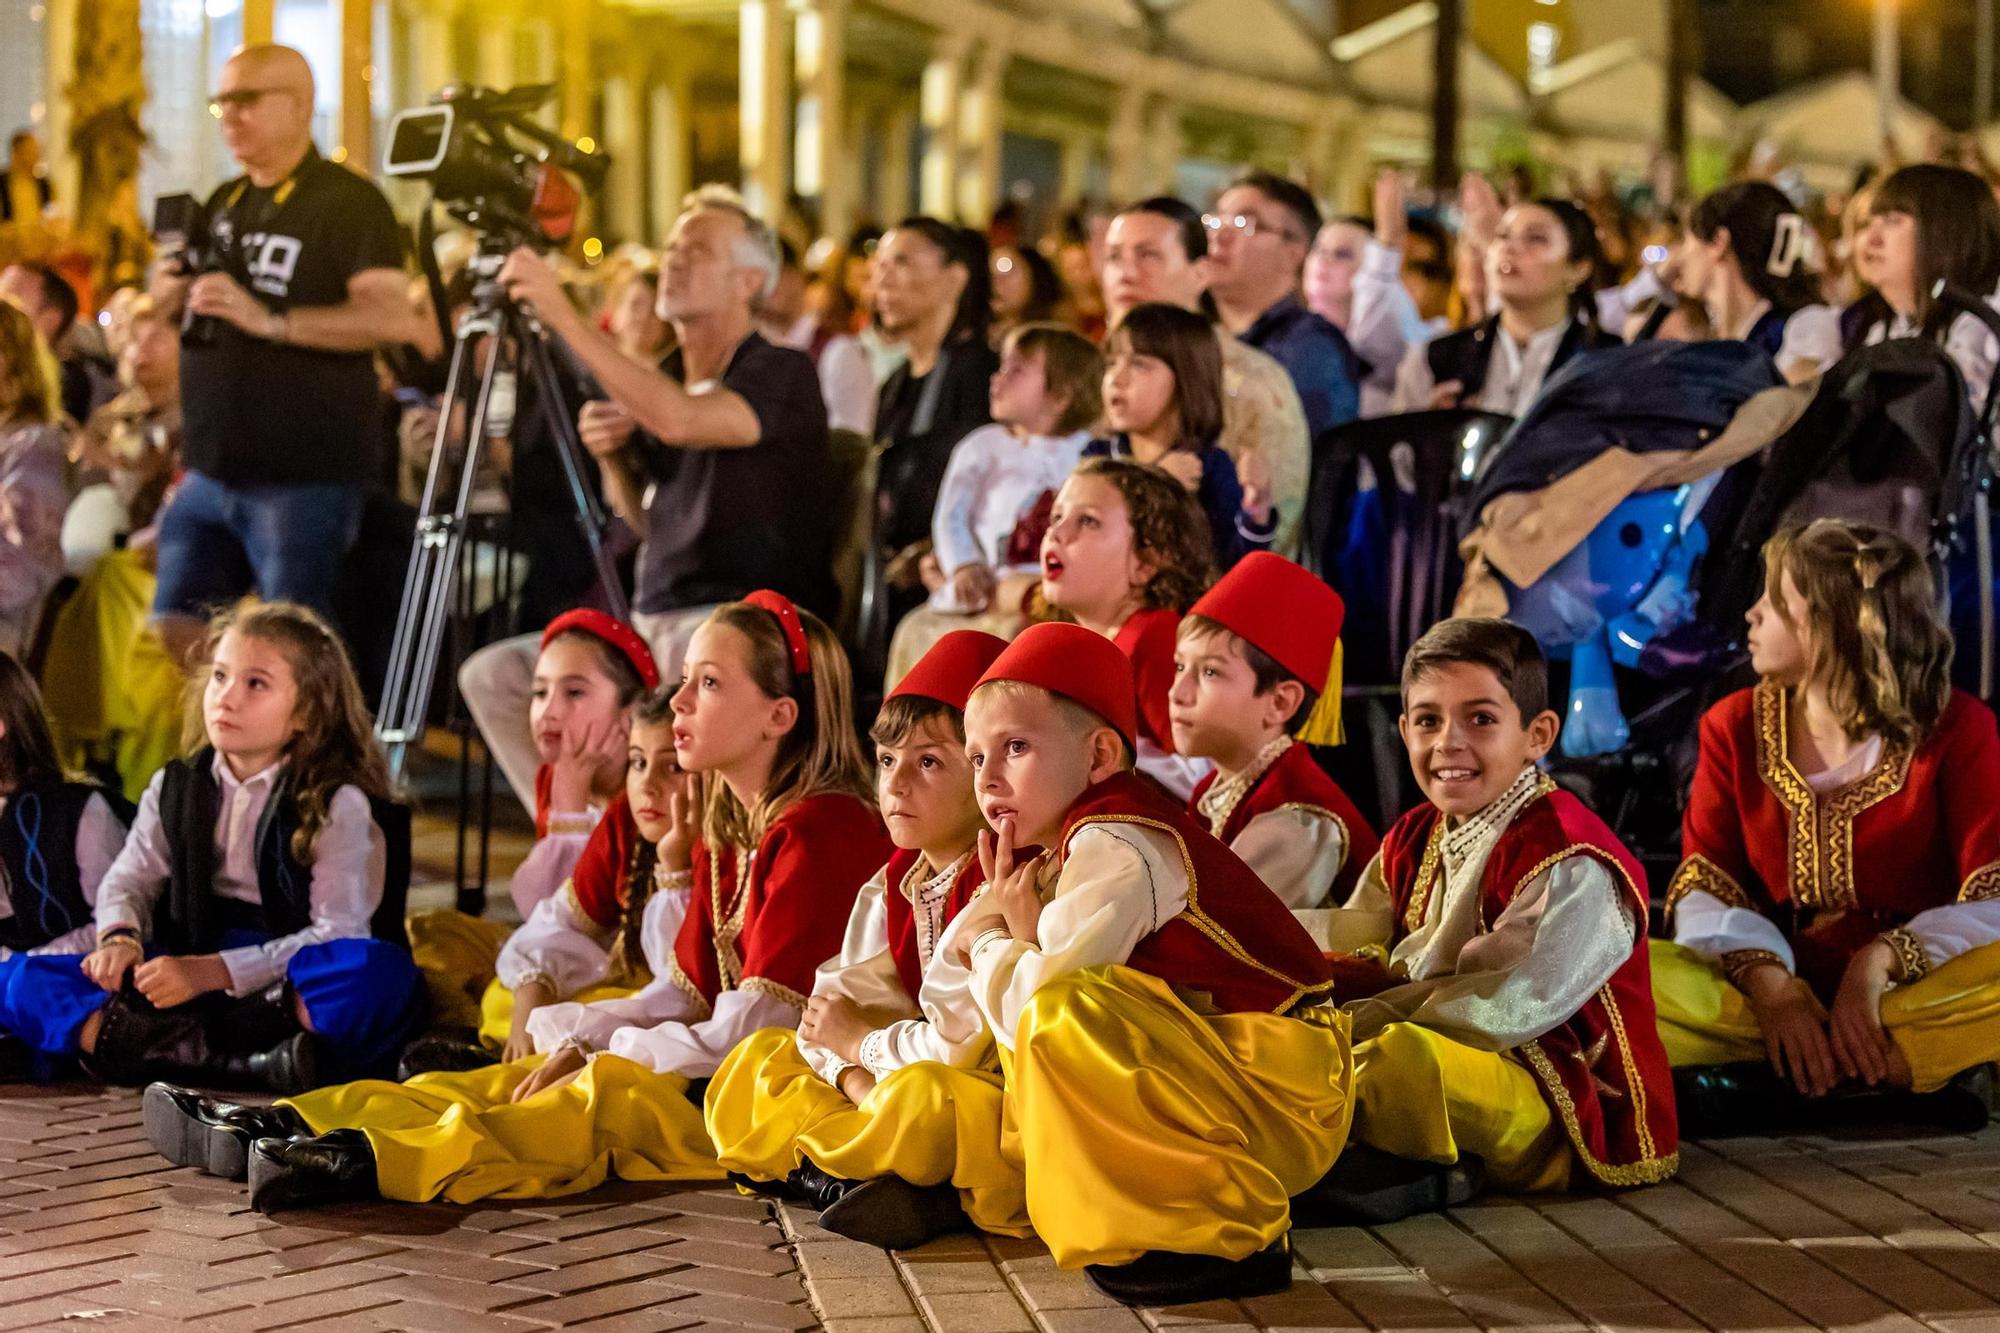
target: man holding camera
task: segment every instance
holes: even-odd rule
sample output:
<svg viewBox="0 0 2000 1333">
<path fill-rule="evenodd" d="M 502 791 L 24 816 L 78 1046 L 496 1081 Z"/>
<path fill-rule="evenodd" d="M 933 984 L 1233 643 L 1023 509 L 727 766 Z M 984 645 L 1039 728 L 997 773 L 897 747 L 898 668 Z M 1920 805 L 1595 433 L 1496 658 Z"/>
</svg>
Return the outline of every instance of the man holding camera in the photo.
<svg viewBox="0 0 2000 1333">
<path fill-rule="evenodd" d="M 577 310 L 547 262 L 529 249 L 516 249 L 499 275 L 511 298 L 527 308 L 588 369 L 609 400 L 586 404 L 578 422 L 582 442 L 596 456 L 613 509 L 642 536 L 633 602 L 635 627 L 647 638 L 664 680 L 677 683 L 687 641 L 711 608 L 767 586 L 826 616 L 837 599 L 830 566 L 834 522 L 826 411 L 813 363 L 802 351 L 774 346 L 757 332 L 756 311 L 777 281 L 780 263 L 776 238 L 732 190 L 709 185 L 687 197 L 663 248 L 657 309 L 675 330 L 677 346 L 657 368 L 632 358 Z M 526 636 L 497 643 L 468 658 L 459 675 L 461 691 L 492 752 L 525 804 L 532 808 L 537 756 L 526 723 L 537 639 Z"/>
<path fill-rule="evenodd" d="M 161 520 L 154 615 L 169 649 L 184 658 L 207 611 L 253 588 L 263 598 L 296 600 L 329 614 L 339 565 L 356 535 L 381 415 L 372 351 L 416 337 L 416 321 L 406 298 L 401 232 L 385 198 L 368 180 L 319 156 L 312 142 L 313 80 L 303 56 L 288 47 L 263 45 L 242 48 L 226 62 L 212 106 L 226 145 L 246 173 L 211 195 L 188 275 L 156 277 L 154 295 L 172 308 L 185 302 L 182 373 L 186 476 Z"/>
</svg>

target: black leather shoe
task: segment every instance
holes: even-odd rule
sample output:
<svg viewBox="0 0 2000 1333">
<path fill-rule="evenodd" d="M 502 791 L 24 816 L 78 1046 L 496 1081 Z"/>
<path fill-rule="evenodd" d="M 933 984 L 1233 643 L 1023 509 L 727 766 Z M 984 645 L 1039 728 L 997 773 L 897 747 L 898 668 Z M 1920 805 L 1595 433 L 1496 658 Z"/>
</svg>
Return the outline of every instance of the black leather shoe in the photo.
<svg viewBox="0 0 2000 1333">
<path fill-rule="evenodd" d="M 1456 1164 L 1443 1165 L 1406 1159 L 1351 1140 L 1328 1173 L 1318 1183 L 1292 1199 L 1294 1225 L 1312 1226 L 1339 1225 L 1379 1225 L 1465 1203 L 1479 1191 L 1485 1176 L 1483 1161 L 1474 1155 L 1462 1155 Z"/>
<path fill-rule="evenodd" d="M 121 992 L 104 1005 L 95 1051 L 85 1061 L 87 1071 L 104 1082 L 138 1087 L 157 1081 L 206 1087 L 254 1089 L 288 1096 L 317 1086 L 316 1045 L 310 1034 L 298 1031 L 266 1050 L 244 1050 L 226 1044 L 213 1011 L 201 1012 L 186 1006 L 160 1011 L 135 994 Z"/>
<path fill-rule="evenodd" d="M 1294 1272 L 1288 1236 L 1263 1250 L 1239 1260 L 1150 1250 L 1133 1262 L 1119 1266 L 1087 1265 L 1084 1270 L 1091 1283 L 1108 1296 L 1132 1306 L 1161 1306 L 1215 1300 L 1238 1299 L 1276 1293 L 1288 1289 Z"/>
<path fill-rule="evenodd" d="M 1733 1137 L 1786 1132 L 1808 1132 L 1824 1118 L 1826 1104 L 1807 1101 L 1790 1081 L 1780 1078 L 1764 1060 L 1716 1065 L 1679 1067 L 1672 1070 L 1679 1130 L 1684 1139 Z"/>
<path fill-rule="evenodd" d="M 788 1174 L 785 1184 L 796 1193 L 799 1200 L 816 1211 L 823 1212 L 834 1205 L 857 1183 L 830 1175 L 809 1160 Z"/>
<path fill-rule="evenodd" d="M 478 1041 L 475 1034 L 468 1029 L 461 1032 L 432 1033 L 416 1038 L 404 1048 L 397 1070 L 398 1081 L 404 1081 L 422 1074 L 436 1072 L 463 1072 L 487 1067 L 499 1063 L 498 1057 Z"/>
<path fill-rule="evenodd" d="M 278 1106 L 249 1106 L 207 1097 L 193 1090 L 157 1082 L 147 1087 L 142 1100 L 143 1120 L 151 1145 L 176 1166 L 192 1167 L 207 1174 L 234 1180 L 244 1180 L 250 1144 L 261 1138 L 311 1138 L 311 1127 L 289 1108 Z"/>
<path fill-rule="evenodd" d="M 746 1194 L 787 1202 L 802 1202 L 802 1195 L 787 1181 L 759 1180 L 740 1172 L 731 1171 L 726 1174 L 727 1182 Z"/>
<path fill-rule="evenodd" d="M 222 1010 L 222 1040 L 236 1048 L 248 1051 L 264 1051 L 276 1046 L 301 1029 L 289 980 L 281 979 L 264 990 L 228 1002 Z"/>
<path fill-rule="evenodd" d="M 365 1135 L 357 1129 L 339 1129 L 312 1139 L 258 1139 L 250 1149 L 247 1169 L 251 1210 L 268 1213 L 283 1209 L 379 1199 L 375 1157 Z"/>
<path fill-rule="evenodd" d="M 34 1053 L 26 1043 L 10 1038 L 0 1038 L 0 1084 L 11 1083 L 23 1083 L 35 1081 L 35 1068 Z"/>
<path fill-rule="evenodd" d="M 910 1250 L 939 1237 L 967 1229 L 970 1225 L 961 1205 L 956 1187 L 948 1183 L 931 1186 L 916 1186 L 893 1174 L 850 1185 L 820 1213 L 819 1224 L 828 1231 L 888 1250 Z"/>
</svg>

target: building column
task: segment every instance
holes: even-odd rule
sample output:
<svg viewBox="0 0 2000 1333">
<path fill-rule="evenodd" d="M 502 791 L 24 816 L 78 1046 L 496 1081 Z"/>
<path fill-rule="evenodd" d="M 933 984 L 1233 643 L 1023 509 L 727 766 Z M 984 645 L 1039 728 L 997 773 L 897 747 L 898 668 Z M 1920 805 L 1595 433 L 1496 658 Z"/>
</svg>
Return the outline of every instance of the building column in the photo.
<svg viewBox="0 0 2000 1333">
<path fill-rule="evenodd" d="M 646 198 L 644 192 L 645 156 L 643 150 L 643 118 L 647 110 L 641 105 L 647 70 L 644 52 L 629 40 L 621 45 L 620 70 L 603 84 L 601 148 L 610 155 L 611 163 L 605 184 L 605 227 L 618 241 L 644 240 Z"/>
<path fill-rule="evenodd" d="M 559 134 L 571 140 L 592 136 L 594 129 L 593 97 L 596 75 L 593 67 L 592 34 L 595 7 L 590 0 L 567 0 L 560 8 L 559 63 L 558 68 Z"/>
<path fill-rule="evenodd" d="M 1148 94 L 1146 88 L 1128 84 L 1119 88 L 1107 134 L 1106 148 L 1110 201 L 1114 207 L 1121 207 L 1145 196 L 1143 157 L 1145 130 L 1145 113 Z"/>
<path fill-rule="evenodd" d="M 452 6 L 444 0 L 428 0 L 410 18 L 410 42 L 413 49 L 411 66 L 415 81 L 416 103 L 426 101 L 454 79 L 453 19 Z"/>
<path fill-rule="evenodd" d="M 877 223 L 885 228 L 891 226 L 912 212 L 910 185 L 912 174 L 912 151 L 917 122 L 916 110 L 906 101 L 898 101 L 885 108 L 880 124 L 883 145 L 875 204 Z"/>
<path fill-rule="evenodd" d="M 855 194 L 852 167 L 847 160 L 850 150 L 845 72 L 845 38 L 849 9 L 848 0 L 810 0 L 794 17 L 794 56 L 797 87 L 794 190 L 800 197 L 818 200 L 819 234 L 845 236 L 852 227 Z"/>
<path fill-rule="evenodd" d="M 919 206 L 923 213 L 949 220 L 956 216 L 955 179 L 958 167 L 962 84 L 968 41 L 962 35 L 943 36 L 923 72 L 920 95 L 920 111 L 924 136 Z"/>
<path fill-rule="evenodd" d="M 517 68 L 518 27 L 516 17 L 512 12 L 489 5 L 482 14 L 477 33 L 477 62 L 475 76 L 479 84 L 498 90 L 510 89 L 519 81 Z"/>
<path fill-rule="evenodd" d="M 691 88 L 685 69 L 675 63 L 665 63 L 649 94 L 649 175 L 652 234 L 646 239 L 654 245 L 662 241 L 680 210 L 680 203 L 691 187 L 690 146 Z"/>
<path fill-rule="evenodd" d="M 1148 194 L 1173 194 L 1184 144 L 1181 120 L 1182 108 L 1171 97 L 1161 96 L 1155 99 L 1145 120 L 1144 147 L 1141 156 L 1143 167 L 1142 192 Z"/>
<path fill-rule="evenodd" d="M 790 123 L 789 18 L 782 0 L 741 0 L 739 39 L 739 156 L 742 191 L 750 209 L 775 228 L 782 220 L 790 178 Z"/>
<path fill-rule="evenodd" d="M 245 46 L 271 43 L 274 39 L 275 0 L 243 0 L 242 11 L 242 39 Z"/>
<path fill-rule="evenodd" d="M 968 225 L 985 226 L 998 204 L 1002 185 L 1003 81 L 1009 54 L 1003 45 L 989 39 L 978 56 L 970 82 L 961 91 L 959 125 L 959 163 L 956 195 L 957 217 Z"/>
<path fill-rule="evenodd" d="M 1294 164 L 1292 175 L 1304 183 L 1307 189 L 1319 199 L 1336 198 L 1336 208 L 1341 203 L 1334 191 L 1335 180 L 1336 126 L 1330 115 L 1322 113 L 1314 116 L 1303 128 L 1298 159 Z"/>
<path fill-rule="evenodd" d="M 373 130 L 372 86 L 375 74 L 373 43 L 373 0 L 340 0 L 341 61 L 339 135 L 336 158 L 366 173 L 372 173 L 376 166 Z"/>
<path fill-rule="evenodd" d="M 1059 174 L 1057 202 L 1060 207 L 1066 208 L 1081 202 L 1088 192 L 1090 170 L 1095 154 L 1095 146 L 1089 138 L 1081 134 L 1073 133 L 1062 138 L 1060 145 Z M 1121 199 L 1120 204 L 1133 201 Z"/>
</svg>

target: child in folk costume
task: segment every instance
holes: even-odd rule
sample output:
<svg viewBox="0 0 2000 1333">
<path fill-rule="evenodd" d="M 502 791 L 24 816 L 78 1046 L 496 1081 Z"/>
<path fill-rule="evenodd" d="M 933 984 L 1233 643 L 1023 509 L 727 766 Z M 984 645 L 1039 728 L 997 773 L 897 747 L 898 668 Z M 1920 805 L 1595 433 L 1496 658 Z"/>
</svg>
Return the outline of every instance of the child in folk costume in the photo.
<svg viewBox="0 0 2000 1333">
<path fill-rule="evenodd" d="M 997 837 L 981 845 L 989 888 L 949 926 L 925 991 L 965 987 L 1003 1051 L 1012 1133 L 1002 1140 L 1003 1157 L 1024 1173 L 1027 1217 L 1063 1267 L 1085 1266 L 1095 1285 L 1121 1301 L 1153 1304 L 1257 1294 L 1290 1284 L 1289 1197 L 1323 1173 L 1346 1139 L 1350 1070 L 1345 1021 L 1329 1004 L 1328 962 L 1273 892 L 1184 808 L 1129 772 L 1136 720 L 1128 661 L 1104 638 L 1076 626 L 1052 624 L 1028 628 L 989 669 L 967 705 L 967 747 L 981 810 Z M 1049 850 L 1017 861 L 1014 849 L 1033 843 Z"/>
<path fill-rule="evenodd" d="M 944 994 L 924 983 L 949 922 L 984 888 L 984 868 L 974 844 L 984 829 L 965 752 L 962 708 L 974 685 L 1007 644 L 979 631 L 958 631 L 941 638 L 886 700 L 871 735 L 879 748 L 877 799 L 898 849 L 860 894 L 840 955 L 821 969 L 798 1033 L 774 1029 L 751 1035 L 725 1061 L 708 1090 L 707 1122 L 723 1165 L 820 1209 L 823 1228 L 890 1248 L 909 1248 L 970 1221 L 986 1229 L 1026 1234 L 1019 1175 L 999 1161 L 1002 1095 L 991 1036 L 965 990 Z"/>
<path fill-rule="evenodd" d="M 1182 615 L 1214 578 L 1204 519 L 1198 507 L 1178 482 L 1161 470 L 1125 459 L 1087 459 L 1059 491 L 1041 547 L 1041 601 L 1049 608 L 1113 641 L 1131 662 L 1137 701 L 1136 767 L 1183 800 L 1213 765 L 1175 753 L 1168 700 L 1173 686 L 1176 632 Z"/>
<path fill-rule="evenodd" d="M 20 960 L 33 971 L 9 983 L 38 997 L 21 1036 L 45 1055 L 82 1053 L 87 1068 L 107 1081 L 136 1084 L 162 1077 L 291 1093 L 317 1084 L 321 1065 L 353 1075 L 383 1066 L 425 1017 L 421 981 L 403 941 L 402 904 L 408 876 L 408 811 L 388 800 L 388 775 L 344 646 L 314 613 L 292 604 L 245 602 L 211 622 L 206 645 L 207 678 L 193 698 L 189 726 L 206 744 L 153 777 L 120 854 L 98 887 L 92 953 Z"/>
<path fill-rule="evenodd" d="M 866 764 L 853 731 L 846 659 L 831 630 L 778 594 L 762 591 L 713 611 L 691 641 L 670 724 L 642 729 L 645 794 L 631 805 L 642 835 L 657 842 L 667 889 L 690 885 L 686 917 L 672 938 L 659 933 L 668 898 L 645 918 L 645 953 L 654 980 L 630 998 L 545 1006 L 528 1023 L 539 1056 L 470 1073 L 424 1075 L 405 1084 L 361 1083 L 291 1100 L 286 1107 L 316 1137 L 270 1138 L 253 1143 L 247 1165 L 253 1209 L 266 1210 L 359 1197 L 465 1202 L 488 1197 L 556 1197 L 592 1188 L 612 1173 L 626 1179 L 701 1179 L 721 1176 L 689 1085 L 710 1075 L 737 1041 L 758 1028 L 797 1026 L 817 963 L 835 952 L 855 895 L 890 850 L 866 793 Z M 668 751 L 706 789 L 699 814 L 672 793 Z"/>
<path fill-rule="evenodd" d="M 1701 721 L 1699 758 L 1683 829 L 1684 859 L 1670 888 L 1674 941 L 1653 946 L 1661 1032 L 1690 1107 L 1707 1133 L 1780 1129 L 1837 1086 L 1933 1091 L 1926 1112 L 1973 1129 L 1988 1119 L 1991 1062 L 2000 1046 L 2000 734 L 1988 707 L 1948 686 L 1951 645 L 1925 561 L 1899 536 L 1863 525 L 1823 520 L 1776 535 L 1765 547 L 1766 593 L 1748 614 L 1751 659 L 1763 682 L 1720 701 Z"/>
<path fill-rule="evenodd" d="M 1379 842 L 1349 798 L 1314 761 L 1304 742 L 1331 744 L 1339 742 L 1340 638 L 1345 606 L 1336 591 L 1300 566 L 1268 552 L 1252 552 L 1202 597 L 1181 624 L 1175 662 L 1177 678 L 1170 698 L 1175 747 L 1182 754 L 1214 760 L 1218 769 L 1198 786 L 1189 805 L 1311 929 L 1324 908 L 1345 900 Z"/>
<path fill-rule="evenodd" d="M 534 669 L 528 724 L 540 762 L 535 774 L 536 841 L 510 879 L 510 893 L 523 921 L 530 924 L 568 883 L 601 821 L 623 801 L 629 726 L 640 697 L 659 686 L 658 668 L 645 642 L 629 624 L 587 607 L 562 614 L 546 625 Z M 402 1074 L 476 1068 L 526 1053 L 525 1021 L 533 1008 L 551 998 L 546 989 L 523 997 L 516 993 L 519 975 L 540 970 L 531 963 L 523 969 L 520 949 L 505 963 L 507 935 L 500 924 L 453 911 L 418 913 L 410 922 L 413 951 L 430 984 L 440 1024 L 478 1027 L 477 1042 L 446 1031 L 421 1038 L 402 1055 Z M 636 837 L 625 811 L 621 845 L 630 847 Z M 540 931 L 529 930 L 527 940 L 541 939 Z"/>
<path fill-rule="evenodd" d="M 1548 707 L 1546 663 L 1530 634 L 1501 620 L 1454 619 L 1435 626 L 1413 645 L 1403 666 L 1401 731 L 1425 801 L 1391 828 L 1348 904 L 1388 963 L 1377 994 L 1346 1003 L 1356 1047 L 1354 1143 L 1309 1198 L 1345 1222 L 1378 1222 L 1464 1199 L 1485 1179 L 1510 1190 L 1558 1190 L 1577 1183 L 1627 1187 L 1666 1179 L 1676 1170 L 1678 1136 L 1666 1061 L 1655 1027 L 1645 938 L 1646 904 L 1640 867 L 1604 822 L 1536 767 L 1558 737 L 1559 719 Z"/>
<path fill-rule="evenodd" d="M 33 968 L 23 960 L 29 956 L 77 955 L 88 951 L 96 940 L 93 916 L 99 885 L 122 849 L 131 808 L 116 794 L 64 776 L 35 681 L 13 656 L 0 652 L 0 866 L 5 868 L 0 884 L 0 1081 L 31 1076 L 38 1064 L 24 1044 L 5 1035 L 31 1027 L 33 1021 L 8 1014 L 14 1002 L 33 1007 L 38 996 L 30 986 L 12 987 L 12 977 Z"/>
</svg>

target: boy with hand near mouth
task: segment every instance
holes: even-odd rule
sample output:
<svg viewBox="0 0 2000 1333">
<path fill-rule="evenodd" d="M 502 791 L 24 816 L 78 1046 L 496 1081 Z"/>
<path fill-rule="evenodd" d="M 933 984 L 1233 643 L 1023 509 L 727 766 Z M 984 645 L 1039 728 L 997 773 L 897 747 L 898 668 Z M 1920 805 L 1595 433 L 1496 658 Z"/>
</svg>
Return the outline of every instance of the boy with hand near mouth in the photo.
<svg viewBox="0 0 2000 1333">
<path fill-rule="evenodd" d="M 1274 894 L 1194 817 L 1131 773 L 1135 708 L 1130 663 L 1111 640 L 1075 624 L 1030 626 L 988 670 L 967 705 L 967 748 L 981 811 L 997 833 L 980 841 L 990 888 L 951 925 L 925 990 L 964 984 L 1002 1049 L 1014 1126 L 1005 1152 L 1025 1176 L 1027 1215 L 1062 1267 L 1084 1266 L 1099 1289 L 1127 1303 L 1163 1304 L 1279 1291 L 1290 1283 L 1289 1196 L 1325 1172 L 1346 1138 L 1349 1064 L 1344 1021 L 1328 1004 L 1329 964 Z M 1014 849 L 1033 842 L 1049 850 L 1024 859 Z"/>
<path fill-rule="evenodd" d="M 966 756 L 962 709 L 974 684 L 1006 647 L 1004 639 L 962 629 L 941 637 L 885 700 L 870 735 L 877 747 L 877 802 L 896 852 L 859 893 L 839 955 L 821 967 L 797 1033 L 774 1027 L 749 1036 L 730 1053 L 710 1083 L 704 1114 L 721 1163 L 754 1189 L 803 1201 L 820 1210 L 823 1228 L 888 1248 L 906 1249 L 972 1222 L 990 1230 L 1026 1235 L 1019 1176 L 998 1162 L 1002 1095 L 990 1034 L 963 988 L 941 993 L 923 983 L 944 930 L 987 883 L 974 843 L 984 828 Z"/>
<path fill-rule="evenodd" d="M 1314 761 L 1304 742 L 1335 743 L 1339 738 L 1339 640 L 1345 605 L 1333 589 L 1297 564 L 1265 551 L 1249 554 L 1196 603 L 1180 625 L 1170 706 L 1175 751 L 1216 762 L 1216 771 L 1197 785 L 1189 806 L 1313 931 L 1331 903 L 1346 898 L 1379 842 L 1351 801 Z"/>
<path fill-rule="evenodd" d="M 1304 1203 L 1340 1222 L 1374 1224 L 1463 1201 L 1485 1181 L 1516 1191 L 1561 1190 L 1574 1182 L 1626 1187 L 1668 1179 L 1677 1170 L 1677 1127 L 1666 1055 L 1659 1038 L 1651 990 L 1643 870 L 1607 825 L 1536 766 L 1557 740 L 1560 718 L 1548 707 L 1547 666 L 1532 635 L 1500 620 L 1452 619 L 1433 627 L 1413 645 L 1403 665 L 1401 733 L 1426 802 L 1397 821 L 1346 907 L 1370 914 L 1387 961 L 1387 988 L 1345 1006 L 1353 1027 L 1357 1083 L 1352 1145 Z"/>
</svg>

